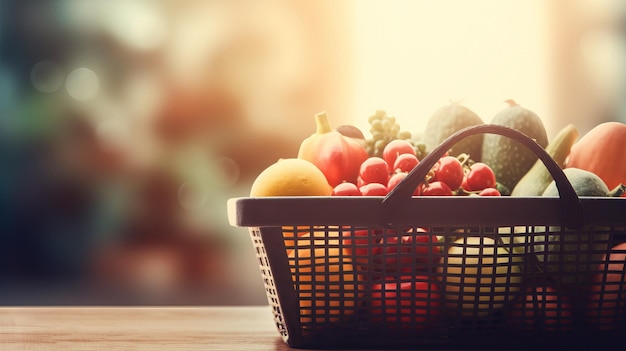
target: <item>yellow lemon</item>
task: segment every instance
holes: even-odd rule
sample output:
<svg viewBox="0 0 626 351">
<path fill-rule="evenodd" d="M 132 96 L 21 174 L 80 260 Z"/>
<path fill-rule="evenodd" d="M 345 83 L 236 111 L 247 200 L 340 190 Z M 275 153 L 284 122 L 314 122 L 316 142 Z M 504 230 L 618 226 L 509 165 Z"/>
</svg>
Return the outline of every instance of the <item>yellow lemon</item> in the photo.
<svg viewBox="0 0 626 351">
<path fill-rule="evenodd" d="M 296 249 L 289 254 L 289 262 L 293 279 L 299 299 L 301 323 L 311 323 L 314 319 L 316 323 L 335 322 L 354 314 L 358 306 L 358 301 L 362 297 L 364 289 L 362 278 L 355 270 L 350 260 L 343 255 L 341 249 L 337 247 L 339 240 L 339 232 L 329 232 L 327 239 L 325 232 L 315 232 L 313 243 L 309 233 L 296 240 Z"/>
<path fill-rule="evenodd" d="M 319 168 L 309 161 L 296 158 L 289 158 L 287 159 L 281 159 L 269 166 L 258 175 L 252 185 L 250 193 L 250 197 L 281 196 L 328 196 L 332 194 L 332 189 L 323 173 Z"/>
</svg>

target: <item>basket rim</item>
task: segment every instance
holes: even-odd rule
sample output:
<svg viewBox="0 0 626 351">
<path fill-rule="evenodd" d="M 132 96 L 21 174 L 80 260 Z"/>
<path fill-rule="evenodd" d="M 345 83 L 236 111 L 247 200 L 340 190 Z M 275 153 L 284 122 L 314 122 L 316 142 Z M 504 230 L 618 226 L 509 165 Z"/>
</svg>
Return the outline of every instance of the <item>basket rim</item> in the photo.
<svg viewBox="0 0 626 351">
<path fill-rule="evenodd" d="M 422 196 L 414 197 L 391 214 L 385 211 L 382 201 L 383 197 L 371 196 L 286 196 L 284 197 L 238 197 L 228 199 L 227 204 L 228 217 L 230 225 L 238 227 L 252 227 L 298 225 L 340 225 L 389 227 L 397 225 L 441 226 L 454 225 L 501 226 L 546 225 L 557 225 L 566 226 L 562 218 L 562 199 L 558 197 L 468 197 Z M 626 226 L 626 198 L 596 197 L 581 197 L 579 200 L 583 210 L 584 225 L 593 226 Z"/>
</svg>

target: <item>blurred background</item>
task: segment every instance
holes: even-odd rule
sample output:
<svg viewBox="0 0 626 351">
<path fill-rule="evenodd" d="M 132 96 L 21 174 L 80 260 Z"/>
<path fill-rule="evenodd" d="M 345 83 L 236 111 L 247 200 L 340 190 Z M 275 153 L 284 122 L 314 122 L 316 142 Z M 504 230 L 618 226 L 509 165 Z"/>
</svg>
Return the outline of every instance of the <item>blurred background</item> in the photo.
<svg viewBox="0 0 626 351">
<path fill-rule="evenodd" d="M 334 125 L 351 123 L 369 133 L 367 118 L 379 108 L 396 117 L 402 127 L 419 136 L 433 111 L 452 100 L 461 102 L 488 122 L 511 98 L 542 117 L 550 137 L 570 122 L 583 133 L 607 119 L 626 122 L 626 3 L 616 0 L 480 0 L 412 1 L 164 0 L 158 1 L 0 0 L 0 305 L 153 304 L 267 304 L 255 256 L 246 229 L 229 227 L 226 214 L 226 199 L 246 195 L 256 175 L 280 157 L 295 157 L 300 142 L 315 130 L 313 114 L 325 110 Z"/>
</svg>

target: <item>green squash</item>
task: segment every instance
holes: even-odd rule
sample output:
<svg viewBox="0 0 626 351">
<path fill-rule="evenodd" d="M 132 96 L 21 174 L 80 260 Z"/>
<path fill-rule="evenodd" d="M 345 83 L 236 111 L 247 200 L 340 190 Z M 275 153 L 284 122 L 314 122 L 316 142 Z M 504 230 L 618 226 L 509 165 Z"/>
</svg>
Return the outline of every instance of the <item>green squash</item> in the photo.
<svg viewBox="0 0 626 351">
<path fill-rule="evenodd" d="M 490 166 L 494 172 L 497 181 L 509 189 L 514 189 L 519 180 L 527 173 L 538 159 L 536 155 L 518 142 L 507 137 L 494 134 L 485 134 L 482 147 L 482 162 Z M 523 133 L 530 138 L 535 140 L 539 145 L 545 148 L 548 143 L 547 133 L 542 121 L 537 114 L 509 100 L 510 106 L 501 111 L 492 118 L 491 124 L 499 125 L 511 128 Z"/>
<path fill-rule="evenodd" d="M 586 282 L 590 275 L 592 268 L 590 262 L 599 261 L 608 248 L 611 229 L 607 227 L 584 227 L 580 229 L 564 229 L 557 227 L 549 227 L 549 233 L 545 234 L 545 227 L 535 228 L 535 232 L 541 234 L 534 238 L 535 243 L 548 240 L 548 244 L 535 245 L 535 250 L 538 254 L 539 262 L 548 262 L 546 271 L 563 284 L 570 286 L 577 286 Z M 565 168 L 564 172 L 579 197 L 603 197 L 610 196 L 610 191 L 606 184 L 594 173 L 576 168 Z M 543 196 L 558 196 L 558 191 L 553 180 L 544 191 Z"/>
<path fill-rule="evenodd" d="M 576 168 L 565 168 L 563 171 L 579 197 L 590 196 L 597 196 L 602 197 L 609 196 L 610 190 L 601 178 L 592 172 Z M 559 196 L 557 188 L 554 179 L 546 188 L 541 196 Z"/>
<path fill-rule="evenodd" d="M 458 103 L 451 102 L 450 104 L 441 107 L 435 111 L 428 121 L 423 136 L 423 141 L 426 146 L 427 153 L 431 151 L 450 136 L 459 130 L 471 126 L 483 124 L 483 120 L 475 113 L 468 108 Z M 477 162 L 481 160 L 482 146 L 484 134 L 469 137 L 459 142 L 452 147 L 449 154 L 456 157 L 462 154 L 467 154 L 473 160 Z"/>
</svg>

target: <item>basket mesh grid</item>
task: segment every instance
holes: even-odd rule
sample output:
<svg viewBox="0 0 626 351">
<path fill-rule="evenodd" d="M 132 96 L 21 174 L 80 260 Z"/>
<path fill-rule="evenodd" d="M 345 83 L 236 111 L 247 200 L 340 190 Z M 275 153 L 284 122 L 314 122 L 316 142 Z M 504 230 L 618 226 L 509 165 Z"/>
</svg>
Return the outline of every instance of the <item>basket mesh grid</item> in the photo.
<svg viewBox="0 0 626 351">
<path fill-rule="evenodd" d="M 597 227 L 575 232 L 552 226 L 523 226 L 495 227 L 485 226 L 372 228 L 353 226 L 286 226 L 282 227 L 284 250 L 279 251 L 288 258 L 288 277 L 283 281 L 278 281 L 263 244 L 263 227 L 250 229 L 269 301 L 274 310 L 276 324 L 283 338 L 296 337 L 316 345 L 318 338 L 333 338 L 333 345 L 341 345 L 339 339 L 350 345 L 376 345 L 375 341 L 385 340 L 384 344 L 424 344 L 424 335 L 428 335 L 429 346 L 453 345 L 454 341 L 462 340 L 466 346 L 473 339 L 479 344 L 485 336 L 498 339 L 544 335 L 554 337 L 561 334 L 575 336 L 591 328 L 624 330 L 624 272 L 608 264 L 598 268 L 609 248 L 626 238 L 625 228 Z M 297 320 L 287 320 L 277 290 L 292 296 L 297 305 Z M 611 293 L 597 294 L 600 298 L 590 301 L 589 291 L 601 288 Z M 621 282 L 607 282 L 607 274 L 621 274 Z M 591 282 L 594 276 L 603 277 L 597 282 Z"/>
<path fill-rule="evenodd" d="M 272 307 L 276 325 L 281 337 L 286 338 L 288 337 L 286 326 L 281 309 L 274 279 L 272 273 L 268 258 L 259 229 L 250 228 L 250 236 L 256 252 L 256 256 L 258 261 L 269 305 Z"/>
</svg>

